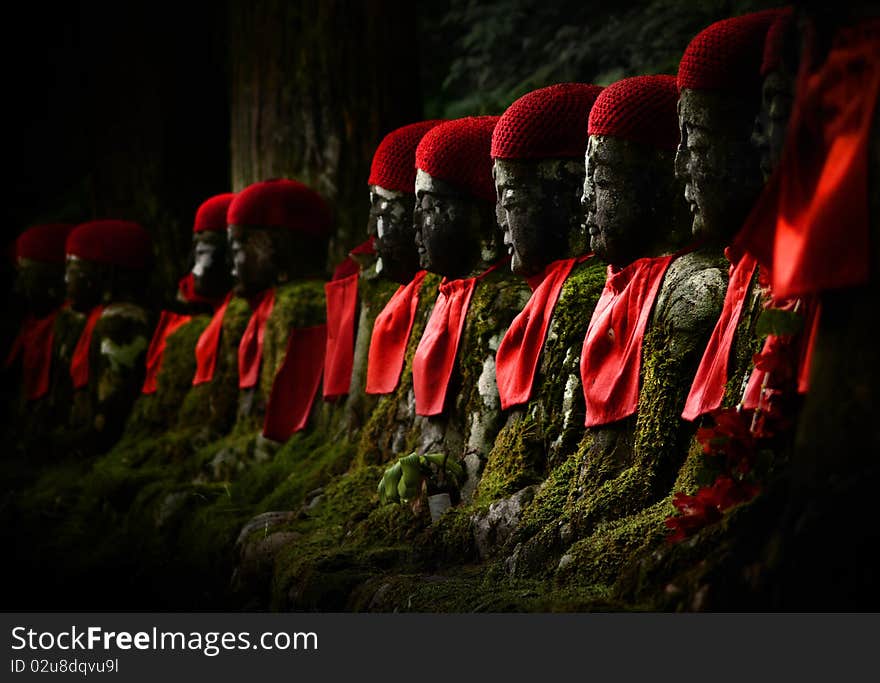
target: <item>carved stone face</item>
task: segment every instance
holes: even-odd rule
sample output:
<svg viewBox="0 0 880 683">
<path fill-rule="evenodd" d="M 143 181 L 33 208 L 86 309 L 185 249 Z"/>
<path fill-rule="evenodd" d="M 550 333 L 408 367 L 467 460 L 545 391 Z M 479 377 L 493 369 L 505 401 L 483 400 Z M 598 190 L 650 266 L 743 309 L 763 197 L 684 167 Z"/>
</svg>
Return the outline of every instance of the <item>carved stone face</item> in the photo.
<svg viewBox="0 0 880 683">
<path fill-rule="evenodd" d="M 233 290 L 236 295 L 247 298 L 257 294 L 279 283 L 287 280 L 287 272 L 279 266 L 282 261 L 276 234 L 284 231 L 277 228 L 256 228 L 230 225 L 227 232 L 228 240 L 228 247 L 231 259 L 234 284 Z"/>
<path fill-rule="evenodd" d="M 756 119 L 751 143 L 759 150 L 761 171 L 765 182 L 779 163 L 794 99 L 795 76 L 783 67 L 769 73 L 764 80 L 762 90 L 762 107 Z"/>
<path fill-rule="evenodd" d="M 742 225 L 762 186 L 759 170 L 758 151 L 749 143 L 758 104 L 733 95 L 684 89 L 681 93 L 679 104 L 679 118 L 681 139 L 675 161 L 675 173 L 685 181 L 685 196 L 693 214 L 693 235 L 725 244 Z"/>
<path fill-rule="evenodd" d="M 61 304 L 65 296 L 64 273 L 65 269 L 63 265 L 19 258 L 16 264 L 17 273 L 15 285 L 15 291 L 23 297 L 27 304 L 29 310 L 38 317 L 42 317 Z"/>
<path fill-rule="evenodd" d="M 491 263 L 497 258 L 500 245 L 495 224 L 494 207 L 471 197 L 418 169 L 415 187 L 416 197 L 414 220 L 416 231 L 416 243 L 422 268 L 450 278 L 464 277 L 478 267 L 481 261 Z"/>
<path fill-rule="evenodd" d="M 229 269 L 226 260 L 226 253 L 227 243 L 226 236 L 217 232 L 206 231 L 193 234 L 193 257 L 194 263 L 192 272 L 195 291 L 198 295 L 211 298 L 222 296 L 229 289 Z"/>
<path fill-rule="evenodd" d="M 590 136 L 586 156 L 586 173 L 583 188 L 582 202 L 591 249 L 610 264 L 622 266 L 642 257 L 667 252 L 688 241 L 689 235 L 682 224 L 683 210 L 680 185 L 674 178 L 672 153 L 608 136 Z"/>
<path fill-rule="evenodd" d="M 87 312 L 102 302 L 104 293 L 109 279 L 109 275 L 106 268 L 100 264 L 78 258 L 68 254 L 65 273 L 65 280 L 67 295 L 73 309 L 80 312 Z"/>
<path fill-rule="evenodd" d="M 404 284 L 410 281 L 419 267 L 419 255 L 415 242 L 415 231 L 412 220 L 415 201 L 413 195 L 402 192 L 389 190 L 373 184 L 370 188 L 370 207 L 368 233 L 377 236 L 375 245 L 378 256 L 376 270 L 384 278 Z"/>
<path fill-rule="evenodd" d="M 503 160 L 499 159 L 494 162 L 493 173 L 498 199 L 496 210 L 498 223 L 503 233 L 503 242 L 511 256 L 511 269 L 513 273 L 525 277 L 539 273 L 552 261 L 581 253 L 585 246 L 578 203 L 585 171 L 580 161 L 557 159 L 533 161 Z"/>
</svg>

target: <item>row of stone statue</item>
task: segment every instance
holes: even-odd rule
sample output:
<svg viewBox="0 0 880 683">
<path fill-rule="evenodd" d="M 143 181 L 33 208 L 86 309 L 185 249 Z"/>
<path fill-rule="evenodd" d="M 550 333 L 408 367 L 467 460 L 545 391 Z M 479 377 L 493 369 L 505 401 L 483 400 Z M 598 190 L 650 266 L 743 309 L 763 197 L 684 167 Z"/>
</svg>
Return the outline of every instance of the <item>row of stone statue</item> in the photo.
<svg viewBox="0 0 880 683">
<path fill-rule="evenodd" d="M 180 281 L 177 309 L 162 311 L 157 324 L 140 304 L 151 248 L 147 231 L 124 220 L 33 227 L 17 241 L 18 278 L 31 310 L 6 363 L 21 374 L 21 408 L 11 421 L 16 443 L 31 460 L 51 453 L 99 454 L 117 444 L 185 453 L 210 451 L 196 477 L 220 481 L 269 456 L 300 431 L 356 441 L 360 462 L 388 465 L 378 487 L 380 501 L 426 501 L 435 519 L 458 501 L 507 502 L 474 522 L 480 554 L 488 557 L 509 539 L 525 504 L 541 505 L 539 483 L 577 452 L 579 514 L 550 533 L 561 548 L 607 521 L 641 513 L 676 490 L 678 514 L 666 525 L 682 538 L 754 494 L 761 478 L 754 441 L 776 437 L 809 384 L 811 342 L 819 321 L 818 293 L 867 281 L 867 151 L 880 69 L 877 22 L 864 22 L 839 36 L 819 69 L 798 68 L 797 32 L 791 9 L 769 10 L 716 22 L 697 35 L 686 49 L 677 74 L 629 77 L 606 87 L 570 82 L 538 89 L 516 100 L 502 115 L 418 122 L 392 131 L 378 144 L 371 167 L 369 236 L 325 283 L 320 279 L 332 223 L 330 208 L 313 190 L 295 180 L 271 179 L 206 201 L 195 216 L 192 271 Z M 684 468 L 689 454 L 720 447 L 724 465 Z M 529 539 L 522 535 L 511 563 L 529 564 Z M 710 428 L 692 443 L 697 423 Z"/>
</svg>

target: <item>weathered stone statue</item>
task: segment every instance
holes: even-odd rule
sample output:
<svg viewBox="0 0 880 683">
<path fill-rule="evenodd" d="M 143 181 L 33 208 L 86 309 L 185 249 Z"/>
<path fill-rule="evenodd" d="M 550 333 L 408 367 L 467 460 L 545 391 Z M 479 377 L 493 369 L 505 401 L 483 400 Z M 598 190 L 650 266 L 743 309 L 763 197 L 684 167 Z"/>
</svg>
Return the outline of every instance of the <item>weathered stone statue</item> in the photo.
<svg viewBox="0 0 880 683">
<path fill-rule="evenodd" d="M 578 358 L 583 335 L 604 282 L 604 264 L 587 254 L 588 247 L 580 201 L 583 184 L 589 110 L 602 88 L 588 84 L 568 83 L 542 88 L 517 99 L 504 113 L 494 131 L 492 151 L 497 198 L 497 214 L 511 258 L 511 271 L 526 279 L 533 291 L 531 298 L 504 335 L 496 355 L 496 372 L 501 408 L 506 411 L 506 421 L 490 453 L 477 492 L 478 507 L 474 519 L 475 538 L 480 556 L 488 556 L 515 526 L 519 511 L 560 454 L 569 452 L 583 433 L 583 404 L 578 385 Z"/>
<path fill-rule="evenodd" d="M 50 454 L 54 431 L 66 424 L 72 392 L 69 370 L 70 358 L 83 324 L 83 317 L 63 305 L 65 297 L 64 276 L 65 242 L 73 226 L 62 224 L 47 224 L 30 227 L 17 238 L 15 245 L 16 291 L 24 300 L 27 312 L 4 363 L 4 383 L 16 393 L 8 397 L 10 410 L 4 418 L 4 428 L 8 444 L 34 464 Z"/>
<path fill-rule="evenodd" d="M 674 77 L 652 76 L 625 79 L 603 90 L 590 112 L 583 201 L 593 250 L 610 264 L 607 283 L 594 311 L 581 352 L 581 381 L 585 400 L 586 434 L 574 452 L 552 472 L 525 513 L 512 541 L 519 541 L 507 563 L 513 574 L 552 570 L 559 561 L 559 551 L 592 534 L 597 524 L 644 510 L 665 494 L 687 446 L 677 417 L 698 356 L 719 309 L 724 286 L 723 277 L 710 254 L 680 248 L 691 239 L 680 185 L 673 175 L 673 154 L 679 138 L 675 109 L 678 94 Z"/>
<path fill-rule="evenodd" d="M 368 232 L 376 235 L 375 245 L 378 257 L 374 268 L 379 277 L 400 285 L 383 303 L 381 311 L 372 311 L 374 317 L 367 328 L 363 316 L 358 330 L 357 347 L 367 346 L 363 383 L 365 394 L 379 398 L 363 405 L 370 410 L 359 438 L 358 459 L 366 463 L 386 462 L 394 456 L 407 453 L 413 449 L 415 405 L 412 381 L 412 360 L 435 299 L 440 277 L 421 269 L 413 222 L 415 203 L 415 151 L 424 135 L 443 121 L 431 120 L 404 126 L 387 134 L 377 148 L 372 161 L 369 180 L 371 205 Z"/>
<path fill-rule="evenodd" d="M 73 308 L 87 315 L 85 325 L 74 350 L 70 368 L 74 391 L 70 425 L 71 451 L 103 452 L 118 439 L 143 380 L 143 361 L 150 334 L 150 317 L 140 303 L 145 294 L 147 270 L 152 259 L 150 235 L 137 223 L 118 220 L 100 220 L 79 225 L 70 234 L 67 241 L 67 264 L 66 273 L 67 293 Z"/>
<path fill-rule="evenodd" d="M 186 412 L 180 411 L 188 393 L 193 390 L 193 379 L 199 365 L 211 363 L 216 366 L 220 335 L 199 344 L 215 313 L 220 318 L 213 324 L 222 326 L 229 295 L 230 279 L 226 256 L 226 212 L 235 194 L 227 193 L 210 198 L 201 205 L 196 214 L 193 231 L 193 268 L 178 284 L 177 299 L 185 312 L 162 310 L 147 351 L 145 375 L 141 399 L 137 402 L 126 430 L 128 436 L 145 430 L 155 436 L 163 430 L 177 425 Z M 231 395 L 215 385 L 203 408 L 213 403 L 213 412 L 228 415 L 230 408 L 220 409 L 217 402 Z M 211 419 L 207 410 L 197 419 L 203 427 L 217 429 L 217 419 Z M 211 381 L 214 375 L 202 379 Z"/>
<path fill-rule="evenodd" d="M 235 353 L 228 345 L 237 344 L 239 401 L 238 416 L 229 443 L 217 442 L 207 472 L 210 479 L 225 478 L 241 467 L 248 456 L 260 458 L 272 451 L 271 442 L 283 442 L 294 432 L 304 428 L 317 392 L 322 370 L 326 335 L 323 283 L 319 278 L 323 272 L 331 219 L 329 209 L 318 194 L 295 180 L 277 179 L 254 184 L 237 194 L 227 212 L 229 248 L 236 301 L 230 303 L 227 313 L 237 316 L 242 305 L 250 306 L 250 318 L 239 342 L 224 334 L 220 342 L 222 354 Z M 261 435 L 254 451 L 254 438 Z"/>
<path fill-rule="evenodd" d="M 432 129 L 422 139 L 416 151 L 416 239 L 422 268 L 443 276 L 436 303 L 415 354 L 413 367 L 416 413 L 422 418 L 415 427 L 419 430 L 418 453 L 442 452 L 465 463 L 468 477 L 460 493 L 467 499 L 471 497 L 484 461 L 501 426 L 501 414 L 495 378 L 495 351 L 515 312 L 521 309 L 528 296 L 523 282 L 509 277 L 500 259 L 503 246 L 495 215 L 495 190 L 491 174 L 491 135 L 499 117 L 471 117 L 444 123 Z"/>
</svg>

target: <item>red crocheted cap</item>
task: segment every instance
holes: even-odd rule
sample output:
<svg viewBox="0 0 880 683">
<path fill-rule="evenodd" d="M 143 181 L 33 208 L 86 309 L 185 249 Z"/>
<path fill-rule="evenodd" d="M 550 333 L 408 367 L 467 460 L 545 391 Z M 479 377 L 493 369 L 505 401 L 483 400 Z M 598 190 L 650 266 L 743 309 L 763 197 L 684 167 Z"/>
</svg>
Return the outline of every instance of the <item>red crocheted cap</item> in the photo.
<svg viewBox="0 0 880 683">
<path fill-rule="evenodd" d="M 416 167 L 434 178 L 446 181 L 478 198 L 495 203 L 496 195 L 492 171 L 491 143 L 493 130 L 500 117 L 496 116 L 480 116 L 457 119 L 441 124 L 428 131 L 419 143 L 416 153 Z"/>
<path fill-rule="evenodd" d="M 491 154 L 492 158 L 511 159 L 530 159 L 583 158 L 588 143 L 587 122 L 591 108 L 603 87 L 580 83 L 562 83 L 535 90 L 514 101 L 501 117 L 493 132 Z"/>
<path fill-rule="evenodd" d="M 714 22 L 694 37 L 686 49 L 680 63 L 678 77 L 678 89 L 709 90 L 736 93 L 756 94 L 760 91 L 760 70 L 767 30 L 780 13 L 781 9 L 772 9 Z"/>
<path fill-rule="evenodd" d="M 768 30 L 764 44 L 763 59 L 760 71 L 762 77 L 780 67 L 783 61 L 783 53 L 790 34 L 794 26 L 794 13 L 792 7 L 787 7 L 782 9 Z"/>
<path fill-rule="evenodd" d="M 588 130 L 590 135 L 607 135 L 663 149 L 676 149 L 680 137 L 677 112 L 678 90 L 675 77 L 666 75 L 649 75 L 623 79 L 605 88 L 596 100 L 590 112 Z"/>
<path fill-rule="evenodd" d="M 78 225 L 70 232 L 66 244 L 66 253 L 86 260 L 133 269 L 144 269 L 149 265 L 152 253 L 151 248 L 152 243 L 150 235 L 142 226 L 135 222 L 111 219 L 92 221 Z"/>
<path fill-rule="evenodd" d="M 394 130 L 386 135 L 378 146 L 373 156 L 368 184 L 377 185 L 387 190 L 398 191 L 413 194 L 416 172 L 414 160 L 416 149 L 423 136 L 431 129 L 446 121 L 439 119 L 410 124 Z"/>
<path fill-rule="evenodd" d="M 67 224 L 43 224 L 30 227 L 16 239 L 14 249 L 16 258 L 21 258 L 48 263 L 64 264 L 65 260 L 65 248 L 67 237 L 75 226 Z"/>
<path fill-rule="evenodd" d="M 209 231 L 216 232 L 225 232 L 227 227 L 227 212 L 230 204 L 235 197 L 235 193 L 224 193 L 212 197 L 203 202 L 199 207 L 196 213 L 193 230 L 194 233 Z"/>
<path fill-rule="evenodd" d="M 273 179 L 252 184 L 237 194 L 229 206 L 226 220 L 228 225 L 234 225 L 284 228 L 314 236 L 325 236 L 329 234 L 331 225 L 331 216 L 329 207 L 315 191 L 298 181 L 286 179 Z"/>
</svg>

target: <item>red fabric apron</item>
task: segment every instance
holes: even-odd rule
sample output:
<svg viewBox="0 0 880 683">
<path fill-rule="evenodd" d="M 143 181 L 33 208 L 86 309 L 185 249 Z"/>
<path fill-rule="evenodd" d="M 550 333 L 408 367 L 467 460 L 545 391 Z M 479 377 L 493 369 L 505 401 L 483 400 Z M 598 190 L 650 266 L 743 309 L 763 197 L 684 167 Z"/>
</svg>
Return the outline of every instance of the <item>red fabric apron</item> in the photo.
<svg viewBox="0 0 880 683">
<path fill-rule="evenodd" d="M 439 294 L 415 354 L 413 364 L 413 383 L 416 402 L 416 414 L 424 416 L 438 415 L 443 412 L 448 386 L 455 363 L 461 336 L 476 283 L 508 260 L 508 258 L 490 268 L 479 276 L 448 281 L 444 278 L 439 287 Z"/>
<path fill-rule="evenodd" d="M 355 321 L 358 298 L 358 271 L 342 278 L 325 283 L 326 314 L 327 318 L 326 347 L 324 358 L 324 370 L 323 395 L 324 399 L 332 399 L 349 394 L 353 366 L 354 352 Z"/>
<path fill-rule="evenodd" d="M 322 356 L 325 350 L 327 331 L 326 324 L 312 327 L 293 329 L 289 336 L 284 360 L 275 377 L 267 406 L 263 432 L 264 437 L 281 442 L 286 441 L 293 433 L 302 430 L 306 425 L 319 385 L 324 365 Z"/>
<path fill-rule="evenodd" d="M 500 344 L 496 356 L 496 377 L 502 410 L 528 402 L 531 398 L 535 375 L 553 313 L 563 286 L 574 266 L 588 259 L 590 255 L 576 258 L 562 259 L 549 264 L 545 269 L 527 304 L 512 322 Z"/>
<path fill-rule="evenodd" d="M 586 405 L 585 427 L 594 427 L 621 420 L 635 413 L 638 406 L 642 343 L 654 303 L 669 265 L 679 254 L 639 259 L 616 272 L 609 266 L 606 284 L 594 310 L 583 345 L 581 359 L 581 377 Z"/>
<path fill-rule="evenodd" d="M 739 323 L 752 279 L 758 263 L 750 254 L 744 254 L 737 261 L 730 246 L 725 253 L 732 262 L 728 285 L 721 313 L 705 350 L 688 395 L 682 415 L 684 419 L 692 421 L 701 415 L 720 407 L 728 379 L 728 368 L 730 353 L 734 342 L 736 330 Z"/>
<path fill-rule="evenodd" d="M 85 326 L 80 336 L 72 356 L 70 368 L 70 372 L 74 389 L 80 389 L 88 385 L 90 376 L 89 359 L 92 340 L 94 329 L 104 310 L 105 306 L 99 305 L 92 309 L 88 315 Z"/>
<path fill-rule="evenodd" d="M 4 364 L 8 369 L 20 354 L 22 358 L 22 381 L 25 398 L 29 400 L 36 400 L 46 395 L 49 389 L 54 339 L 54 325 L 63 305 L 40 320 L 29 315 L 23 323 Z"/>
<path fill-rule="evenodd" d="M 418 272 L 410 283 L 400 286 L 380 313 L 376 316 L 372 332 L 368 358 L 366 389 L 366 394 L 390 394 L 397 388 L 404 364 L 406 351 L 419 303 L 421 286 L 428 272 L 423 270 Z"/>
<path fill-rule="evenodd" d="M 779 167 L 749 221 L 746 232 L 737 241 L 764 263 L 772 258 L 771 268 L 773 297 L 786 298 L 867 283 L 869 273 L 868 184 L 868 154 L 873 113 L 880 90 L 880 21 L 873 19 L 840 30 L 824 63 L 813 73 L 809 72 L 812 48 L 809 44 L 803 56 L 787 138 Z"/>
<path fill-rule="evenodd" d="M 275 301 L 275 288 L 270 288 L 255 297 L 251 303 L 253 311 L 239 345 L 238 353 L 239 389 L 248 389 L 256 386 L 259 380 L 260 368 L 264 343 L 265 327 L 273 309 Z"/>
<path fill-rule="evenodd" d="M 184 325 L 190 322 L 192 318 L 188 315 L 182 315 L 171 311 L 163 310 L 147 351 L 146 360 L 146 372 L 142 390 L 142 394 L 151 394 L 156 392 L 158 388 L 157 381 L 168 337 Z"/>
<path fill-rule="evenodd" d="M 210 322 L 200 336 L 195 347 L 196 365 L 196 371 L 192 382 L 194 386 L 212 381 L 215 372 L 223 323 L 226 311 L 232 298 L 232 293 L 230 292 L 216 310 Z"/>
</svg>

